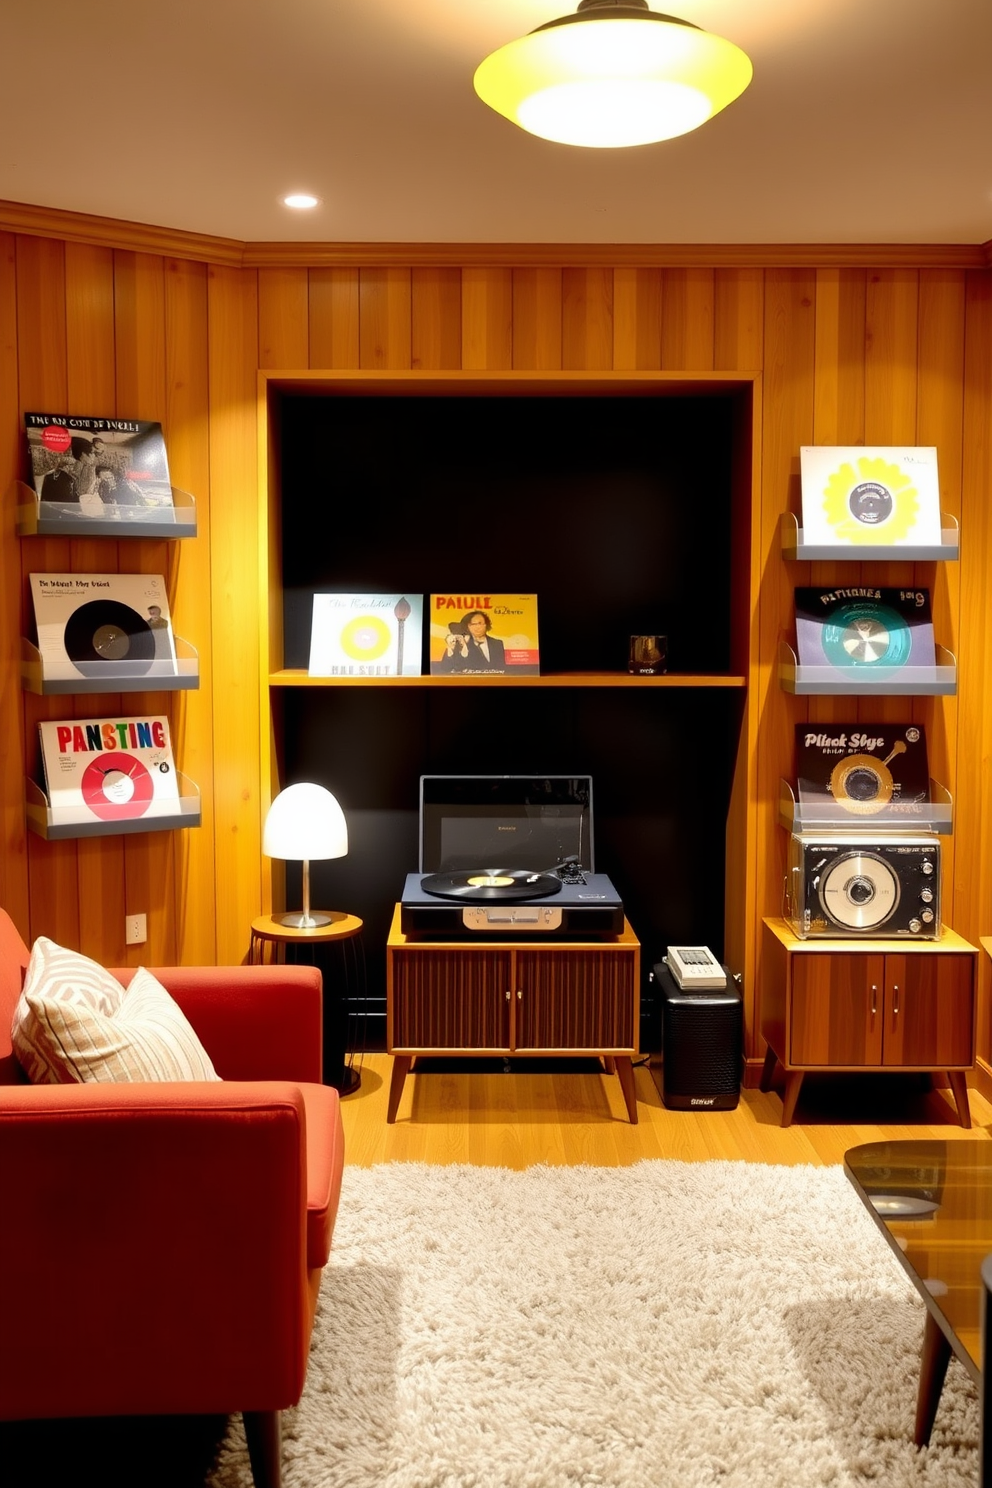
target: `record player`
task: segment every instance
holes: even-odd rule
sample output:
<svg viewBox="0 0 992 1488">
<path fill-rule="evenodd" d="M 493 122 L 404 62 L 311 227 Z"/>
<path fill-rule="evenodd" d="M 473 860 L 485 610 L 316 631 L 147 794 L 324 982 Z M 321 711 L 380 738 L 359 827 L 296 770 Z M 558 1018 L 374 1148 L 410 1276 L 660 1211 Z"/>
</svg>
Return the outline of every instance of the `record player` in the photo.
<svg viewBox="0 0 992 1488">
<path fill-rule="evenodd" d="M 608 877 L 594 870 L 592 779 L 588 776 L 423 776 L 420 783 L 420 870 L 407 876 L 401 900 L 401 929 L 408 937 L 451 939 L 480 934 L 548 935 L 581 938 L 622 934 L 625 916 L 620 896 Z"/>
</svg>

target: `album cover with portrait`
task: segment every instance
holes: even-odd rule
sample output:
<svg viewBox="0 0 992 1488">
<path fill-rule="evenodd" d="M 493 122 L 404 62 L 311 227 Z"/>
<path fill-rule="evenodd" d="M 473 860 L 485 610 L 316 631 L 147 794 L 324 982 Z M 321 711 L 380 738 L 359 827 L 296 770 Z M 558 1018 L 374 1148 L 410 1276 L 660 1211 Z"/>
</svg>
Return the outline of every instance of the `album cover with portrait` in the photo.
<svg viewBox="0 0 992 1488">
<path fill-rule="evenodd" d="M 797 653 L 800 666 L 830 668 L 848 682 L 892 680 L 902 668 L 935 667 L 936 655 L 928 589 L 861 586 L 826 589 L 800 588 L 795 590 Z"/>
<path fill-rule="evenodd" d="M 819 812 L 855 829 L 878 822 L 929 820 L 930 778 L 925 731 L 919 724 L 809 723 L 796 724 L 796 768 L 798 801 L 815 815 Z"/>
<path fill-rule="evenodd" d="M 106 691 L 115 691 L 115 681 L 147 676 L 151 687 L 156 677 L 177 674 L 176 654 L 164 576 L 141 574 L 30 574 L 30 582 L 38 644 L 44 678 L 54 681 L 76 680 L 81 677 L 106 682 Z"/>
<path fill-rule="evenodd" d="M 41 721 L 39 729 L 46 794 L 60 825 L 85 824 L 94 821 L 119 821 L 175 815 L 180 794 L 166 716 Z"/>
<path fill-rule="evenodd" d="M 309 672 L 311 676 L 372 677 L 420 676 L 422 672 L 423 596 L 418 594 L 337 594 L 315 593 L 313 597 Z"/>
<path fill-rule="evenodd" d="M 540 662 L 537 596 L 512 594 L 431 594 L 430 599 L 429 640 L 431 675 L 472 677 L 540 675 Z"/>
<path fill-rule="evenodd" d="M 941 541 L 940 503 L 936 449 L 932 447 L 803 446 L 800 451 L 803 538 L 805 545 L 939 545 Z"/>
<path fill-rule="evenodd" d="M 166 449 L 160 422 L 46 413 L 26 413 L 25 424 L 33 484 L 40 502 L 51 511 L 97 520 L 169 519 L 174 505 Z"/>
</svg>

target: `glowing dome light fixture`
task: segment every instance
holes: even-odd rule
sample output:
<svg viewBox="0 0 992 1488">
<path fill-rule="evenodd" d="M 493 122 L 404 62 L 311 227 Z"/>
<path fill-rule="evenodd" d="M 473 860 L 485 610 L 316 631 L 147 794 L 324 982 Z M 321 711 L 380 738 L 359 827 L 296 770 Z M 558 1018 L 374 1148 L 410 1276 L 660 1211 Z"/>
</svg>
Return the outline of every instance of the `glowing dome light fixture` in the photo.
<svg viewBox="0 0 992 1488">
<path fill-rule="evenodd" d="M 475 90 L 485 103 L 530 133 L 555 142 L 593 148 L 616 148 L 657 142 L 693 131 L 741 95 L 752 78 L 752 64 L 740 47 L 682 20 L 649 10 L 646 0 L 580 0 L 577 13 L 550 22 L 493 52 L 479 66 L 474 77 Z"/>
</svg>

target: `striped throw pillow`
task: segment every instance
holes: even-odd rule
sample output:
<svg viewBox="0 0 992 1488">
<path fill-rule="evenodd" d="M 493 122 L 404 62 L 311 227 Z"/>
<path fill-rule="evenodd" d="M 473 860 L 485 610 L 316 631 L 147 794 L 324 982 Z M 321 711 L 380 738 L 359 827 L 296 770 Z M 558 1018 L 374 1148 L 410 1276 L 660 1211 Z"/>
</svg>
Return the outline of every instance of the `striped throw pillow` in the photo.
<svg viewBox="0 0 992 1488">
<path fill-rule="evenodd" d="M 46 937 L 38 937 L 33 946 L 20 998 L 13 1016 L 11 1032 L 14 1051 L 31 1083 L 60 1083 L 64 1078 L 59 1072 L 59 1061 L 51 1059 L 43 1047 L 37 1047 L 30 1028 L 34 1019 L 27 998 L 57 999 L 82 1011 L 94 1012 L 112 1018 L 119 1010 L 124 997 L 124 988 L 107 970 L 93 960 L 59 945 Z"/>
<path fill-rule="evenodd" d="M 146 968 L 139 968 L 126 990 L 111 977 L 117 989 L 116 1006 L 105 985 L 104 996 L 81 997 L 79 979 L 32 986 L 27 978 L 15 1019 L 15 1052 L 31 1079 L 41 1083 L 99 1082 L 214 1081 L 219 1079 L 206 1052 L 184 1014 L 160 982 Z"/>
</svg>

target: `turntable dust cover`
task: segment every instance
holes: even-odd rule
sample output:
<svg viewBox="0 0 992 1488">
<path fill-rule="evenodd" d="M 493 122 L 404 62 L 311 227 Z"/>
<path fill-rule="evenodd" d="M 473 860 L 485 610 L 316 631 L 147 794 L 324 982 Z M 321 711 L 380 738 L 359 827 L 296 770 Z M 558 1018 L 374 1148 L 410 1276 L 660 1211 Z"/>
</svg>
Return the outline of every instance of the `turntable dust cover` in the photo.
<svg viewBox="0 0 992 1488">
<path fill-rule="evenodd" d="M 540 675 L 537 595 L 508 594 L 431 594 L 430 600 L 429 638 L 431 675 L 470 676 L 474 677 Z"/>
<path fill-rule="evenodd" d="M 807 545 L 939 545 L 942 539 L 936 449 L 932 447 L 851 447 L 805 446 L 800 449 L 803 537 Z"/>
<path fill-rule="evenodd" d="M 131 574 L 30 574 L 30 583 L 43 676 L 48 680 L 76 680 L 81 677 L 105 682 L 107 692 L 114 691 L 115 679 L 147 676 L 152 686 L 156 676 L 176 675 L 177 663 L 165 582 L 163 575 Z"/>
<path fill-rule="evenodd" d="M 893 821 L 915 824 L 929 820 L 930 779 L 925 732 L 920 724 L 825 724 L 808 722 L 796 725 L 795 738 L 798 799 L 815 821 L 822 812 L 824 820 L 852 828 Z"/>
<path fill-rule="evenodd" d="M 799 664 L 805 667 L 830 668 L 839 678 L 860 683 L 874 679 L 891 681 L 901 669 L 935 667 L 936 656 L 928 588 L 902 588 L 861 585 L 822 589 L 801 587 L 795 590 L 797 650 Z"/>
<path fill-rule="evenodd" d="M 168 719 L 162 716 L 39 722 L 39 729 L 45 785 L 51 807 L 59 826 L 175 815 L 180 795 L 171 745 Z"/>
<path fill-rule="evenodd" d="M 69 515 L 106 521 L 152 517 L 157 521 L 168 520 L 174 505 L 162 424 L 148 421 L 42 413 L 26 413 L 25 425 L 33 482 L 38 498 L 48 508 Z"/>
</svg>

